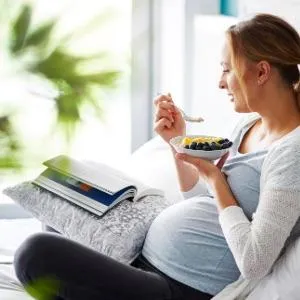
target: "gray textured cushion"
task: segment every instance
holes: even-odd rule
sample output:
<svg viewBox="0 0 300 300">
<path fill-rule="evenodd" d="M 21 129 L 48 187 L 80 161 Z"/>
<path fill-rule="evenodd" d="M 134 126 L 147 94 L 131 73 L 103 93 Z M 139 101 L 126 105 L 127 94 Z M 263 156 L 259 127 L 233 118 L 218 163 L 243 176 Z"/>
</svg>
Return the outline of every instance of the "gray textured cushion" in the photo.
<svg viewBox="0 0 300 300">
<path fill-rule="evenodd" d="M 119 204 L 103 216 L 99 217 L 51 193 L 28 182 L 25 182 L 12 187 L 6 188 L 3 192 L 31 213 L 36 218 L 57 230 L 67 237 L 77 241 L 98 251 L 125 263 L 129 263 L 140 253 L 146 234 L 153 219 L 164 209 L 171 204 L 164 197 L 156 196 L 148 196 L 136 202 L 124 201 Z"/>
</svg>

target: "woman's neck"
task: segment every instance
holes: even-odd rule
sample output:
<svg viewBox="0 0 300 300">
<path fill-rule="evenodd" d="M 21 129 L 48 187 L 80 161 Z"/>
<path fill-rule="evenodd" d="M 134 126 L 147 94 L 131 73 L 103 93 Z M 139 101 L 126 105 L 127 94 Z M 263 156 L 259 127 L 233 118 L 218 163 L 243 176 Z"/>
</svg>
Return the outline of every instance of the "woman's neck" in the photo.
<svg viewBox="0 0 300 300">
<path fill-rule="evenodd" d="M 294 92 L 290 89 L 285 89 L 281 90 L 277 88 L 273 91 L 273 95 L 269 95 L 267 99 L 262 102 L 266 104 L 265 109 L 261 109 L 258 113 L 260 114 L 261 118 L 260 122 L 257 123 L 257 128 L 261 139 L 277 139 L 283 136 L 294 129 L 300 125 L 300 113 L 298 105 L 295 96 Z"/>
</svg>

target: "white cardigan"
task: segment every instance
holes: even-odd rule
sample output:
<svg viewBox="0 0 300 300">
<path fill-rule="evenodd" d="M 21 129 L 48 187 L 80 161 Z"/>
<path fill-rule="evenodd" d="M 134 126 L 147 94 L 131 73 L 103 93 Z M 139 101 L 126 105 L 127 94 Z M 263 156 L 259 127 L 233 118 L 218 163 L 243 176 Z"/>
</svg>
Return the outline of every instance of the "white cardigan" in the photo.
<svg viewBox="0 0 300 300">
<path fill-rule="evenodd" d="M 270 272 L 273 265 L 280 255 L 291 232 L 294 232 L 292 239 L 300 235 L 300 223 L 296 224 L 300 215 L 300 126 L 273 143 L 267 154 L 262 167 L 260 182 L 260 199 L 256 212 L 254 213 L 252 222 L 249 221 L 240 207 L 236 206 L 230 206 L 223 210 L 219 215 L 219 219 L 224 235 L 242 275 L 237 281 L 229 285 L 222 291 L 213 298 L 213 300 L 221 300 L 246 299 L 247 295 L 253 290 L 261 278 Z"/>
</svg>

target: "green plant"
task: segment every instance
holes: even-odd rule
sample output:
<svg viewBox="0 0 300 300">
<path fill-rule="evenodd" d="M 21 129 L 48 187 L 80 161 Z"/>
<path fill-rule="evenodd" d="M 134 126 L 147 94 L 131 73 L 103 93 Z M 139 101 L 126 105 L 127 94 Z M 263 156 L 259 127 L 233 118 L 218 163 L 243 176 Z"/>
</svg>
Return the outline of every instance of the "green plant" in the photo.
<svg viewBox="0 0 300 300">
<path fill-rule="evenodd" d="M 18 140 L 13 131 L 12 126 L 10 120 L 8 116 L 3 116 L 1 117 L 0 118 L 0 169 L 15 169 L 20 167 L 20 164 L 16 155 L 21 149 L 20 144 L 19 146 Z"/>
<path fill-rule="evenodd" d="M 106 52 L 98 53 L 94 55 L 83 56 L 77 55 L 71 52 L 69 45 L 70 40 L 75 37 L 83 34 L 108 16 L 103 15 L 98 16 L 83 28 L 79 28 L 71 33 L 58 37 L 56 26 L 60 18 L 54 18 L 40 25 L 32 25 L 33 8 L 27 4 L 23 4 L 19 8 L 13 18 L 9 20 L 7 19 L 9 34 L 7 34 L 7 43 L 11 61 L 11 65 L 15 67 L 17 71 L 29 75 L 34 75 L 44 80 L 47 85 L 53 92 L 52 100 L 54 101 L 57 120 L 57 123 L 63 130 L 66 142 L 70 142 L 75 130 L 76 126 L 81 120 L 81 115 L 84 107 L 89 106 L 94 108 L 100 118 L 104 110 L 103 103 L 99 101 L 96 91 L 100 90 L 104 91 L 114 87 L 120 75 L 120 70 L 105 69 L 106 61 L 110 59 L 110 55 Z M 14 133 L 10 114 L 0 114 L 0 136 L 1 140 L 0 163 L 0 169 L 7 168 L 9 169 L 22 166 L 22 161 L 19 156 L 20 148 L 18 144 L 18 137 Z M 103 67 L 95 71 L 88 71 L 84 66 L 93 64 L 94 61 L 103 62 Z M 1 5 L 4 6 L 3 0 Z"/>
<path fill-rule="evenodd" d="M 58 280 L 54 279 L 50 277 L 44 277 L 34 281 L 34 283 L 28 284 L 25 288 L 25 289 L 29 295 L 31 295 L 34 299 L 43 300 L 50 300 L 54 298 L 56 296 L 60 286 Z"/>
</svg>

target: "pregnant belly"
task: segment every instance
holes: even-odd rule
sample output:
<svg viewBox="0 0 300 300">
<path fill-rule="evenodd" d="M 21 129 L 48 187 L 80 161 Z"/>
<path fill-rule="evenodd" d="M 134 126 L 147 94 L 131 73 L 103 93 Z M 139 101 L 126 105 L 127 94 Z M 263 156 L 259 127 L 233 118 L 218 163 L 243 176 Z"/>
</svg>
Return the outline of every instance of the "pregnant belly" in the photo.
<svg viewBox="0 0 300 300">
<path fill-rule="evenodd" d="M 200 265 L 207 264 L 215 265 L 217 257 L 223 257 L 228 248 L 220 226 L 218 220 L 218 212 L 213 198 L 207 197 L 200 197 L 186 200 L 172 206 L 163 211 L 153 222 L 148 232 L 143 249 L 143 255 L 151 261 L 160 261 L 170 264 L 179 264 L 188 268 L 192 267 L 196 268 Z"/>
</svg>

